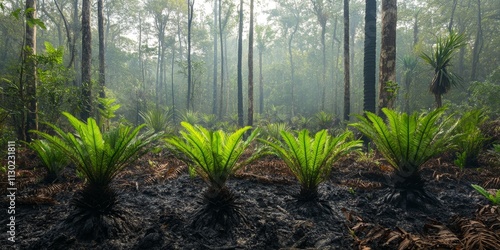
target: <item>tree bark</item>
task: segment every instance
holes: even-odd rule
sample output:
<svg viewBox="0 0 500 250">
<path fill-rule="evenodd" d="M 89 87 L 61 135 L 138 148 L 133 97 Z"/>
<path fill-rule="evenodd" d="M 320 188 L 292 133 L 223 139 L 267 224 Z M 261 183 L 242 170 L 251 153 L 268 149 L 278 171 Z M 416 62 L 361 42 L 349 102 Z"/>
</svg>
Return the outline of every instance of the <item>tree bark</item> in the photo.
<svg viewBox="0 0 500 250">
<path fill-rule="evenodd" d="M 82 76 L 82 93 L 81 91 L 82 98 L 81 119 L 85 121 L 91 116 L 92 108 L 92 96 L 91 92 L 92 88 L 91 75 L 91 59 L 92 55 L 91 40 L 90 14 L 91 10 L 91 0 L 82 2 L 82 60 L 81 64 Z"/>
<path fill-rule="evenodd" d="M 30 130 L 38 130 L 38 117 L 37 94 L 36 96 L 37 88 L 37 74 L 36 61 L 34 57 L 36 54 L 36 25 L 29 25 L 27 21 L 26 23 L 24 63 L 26 67 L 26 78 L 25 76 L 26 83 L 27 115 L 25 135 L 24 139 L 28 142 L 30 142 L 32 138 L 31 135 Z M 26 18 L 27 20 L 36 18 L 36 0 L 26 0 Z M 33 11 L 28 11 L 28 9 L 33 9 Z"/>
<path fill-rule="evenodd" d="M 243 17 L 243 0 L 240 0 L 239 20 L 238 37 L 238 52 L 237 75 L 237 101 L 238 123 L 239 127 L 243 127 L 244 126 L 243 115 L 243 104 L 242 81 L 242 47 Z"/>
<path fill-rule="evenodd" d="M 188 60 L 188 83 L 187 98 L 186 107 L 188 110 L 192 108 L 192 99 L 191 101 L 192 93 L 192 72 L 191 51 L 191 30 L 192 26 L 193 14 L 194 8 L 193 10 L 195 0 L 188 0 L 188 56 L 187 54 Z"/>
<path fill-rule="evenodd" d="M 248 120 L 247 125 L 249 126 L 253 126 L 254 102 L 254 95 L 253 68 L 253 51 L 254 29 L 254 0 L 250 0 L 250 22 L 249 33 L 248 62 L 248 115 Z"/>
<path fill-rule="evenodd" d="M 99 98 L 104 98 L 106 97 L 105 92 L 105 50 L 104 27 L 103 4 L 103 0 L 98 0 L 98 19 L 99 53 L 99 80 L 98 78 L 99 84 Z M 100 105 L 101 110 L 103 108 L 101 104 Z"/>
<path fill-rule="evenodd" d="M 259 49 L 259 113 L 262 114 L 264 113 L 264 92 L 263 83 L 262 64 L 262 58 L 263 54 L 262 49 Z"/>
<path fill-rule="evenodd" d="M 473 54 L 471 72 L 471 81 L 475 81 L 477 77 L 477 71 L 479 64 L 479 56 L 482 50 L 483 46 L 483 42 L 482 23 L 481 2 L 481 0 L 477 0 L 478 7 L 477 11 L 477 31 L 473 49 Z"/>
<path fill-rule="evenodd" d="M 379 70 L 379 97 L 378 114 L 382 116 L 382 108 L 386 108 L 393 109 L 396 96 L 397 87 L 396 78 L 396 41 L 397 7 L 397 0 L 382 0 L 382 20 L 381 43 L 381 48 Z"/>
<path fill-rule="evenodd" d="M 364 57 L 364 68 L 363 72 L 364 78 L 364 110 L 374 113 L 376 112 L 376 108 L 375 97 L 376 93 L 375 88 L 376 83 L 375 79 L 376 71 L 376 15 L 377 11 L 376 7 L 376 0 L 366 0 L 365 22 L 365 26 Z"/>
<path fill-rule="evenodd" d="M 349 41 L 350 39 L 349 9 L 349 0 L 344 0 L 344 108 L 343 117 L 344 121 L 349 121 L 350 111 L 350 46 Z"/>
<path fill-rule="evenodd" d="M 218 49 L 217 38 L 218 40 L 217 33 L 217 15 L 217 0 L 214 0 L 213 13 L 213 51 L 213 87 L 212 98 L 213 102 L 212 105 L 212 114 L 217 115 L 217 100 L 218 102 L 217 91 L 218 84 L 217 77 L 218 71 L 217 67 L 218 59 Z"/>
</svg>

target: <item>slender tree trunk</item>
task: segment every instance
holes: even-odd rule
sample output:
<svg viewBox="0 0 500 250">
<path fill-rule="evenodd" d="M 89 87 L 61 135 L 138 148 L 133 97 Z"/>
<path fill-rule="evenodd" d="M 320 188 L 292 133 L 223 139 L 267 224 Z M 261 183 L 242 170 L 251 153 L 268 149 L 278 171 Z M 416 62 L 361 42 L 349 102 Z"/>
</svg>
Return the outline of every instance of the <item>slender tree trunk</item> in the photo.
<svg viewBox="0 0 500 250">
<path fill-rule="evenodd" d="M 295 70 L 293 57 L 292 46 L 293 39 L 298 29 L 299 23 L 297 22 L 288 40 L 288 48 L 289 60 L 291 71 L 291 98 L 291 117 L 295 116 Z"/>
<path fill-rule="evenodd" d="M 396 35 L 397 13 L 397 0 L 382 0 L 382 20 L 381 43 L 379 78 L 379 97 L 378 114 L 381 115 L 382 108 L 386 108 L 393 109 L 396 96 L 397 87 L 396 78 Z"/>
<path fill-rule="evenodd" d="M 194 8 L 193 10 L 195 0 L 188 0 L 188 56 L 187 54 L 188 60 L 188 83 L 187 98 L 186 107 L 188 110 L 192 108 L 192 99 L 191 101 L 193 84 L 192 79 L 192 72 L 191 51 L 191 32 L 192 26 L 193 14 Z"/>
<path fill-rule="evenodd" d="M 30 130 L 38 130 L 38 117 L 37 94 L 36 96 L 37 88 L 37 77 L 36 60 L 33 58 L 36 54 L 36 26 L 30 26 L 27 21 L 26 23 L 25 44 L 24 63 L 26 67 L 26 78 L 25 76 L 26 83 L 27 115 L 25 137 L 24 139 L 28 142 L 30 142 L 32 138 L 31 135 Z M 28 20 L 36 18 L 36 0 L 26 0 L 26 10 L 31 9 L 35 11 L 26 11 L 26 19 Z"/>
<path fill-rule="evenodd" d="M 237 79 L 237 98 L 238 108 L 237 106 L 238 118 L 238 123 L 239 127 L 243 127 L 244 126 L 243 115 L 243 105 L 242 80 L 242 49 L 243 41 L 242 43 L 243 21 L 243 0 L 240 0 L 239 20 L 238 37 L 238 52 Z"/>
<path fill-rule="evenodd" d="M 419 34 L 418 17 L 419 12 L 418 11 L 415 15 L 414 19 L 413 34 L 413 48 L 415 48 L 419 40 L 418 34 Z"/>
<path fill-rule="evenodd" d="M 247 125 L 249 126 L 253 126 L 254 100 L 253 87 L 254 89 L 253 74 L 253 41 L 254 33 L 254 12 L 253 14 L 254 8 L 254 0 L 250 0 L 250 22 L 249 33 L 248 62 L 248 115 L 248 121 Z"/>
<path fill-rule="evenodd" d="M 477 0 L 478 7 L 477 18 L 477 31 L 475 41 L 474 43 L 473 54 L 471 72 L 471 79 L 472 81 L 477 80 L 477 71 L 479 64 L 479 56 L 482 50 L 483 46 L 483 40 L 482 23 L 481 2 L 481 0 Z"/>
<path fill-rule="evenodd" d="M 87 120 L 91 116 L 92 110 L 92 96 L 91 92 L 92 88 L 91 75 L 91 59 L 92 55 L 91 40 L 90 14 L 91 8 L 91 0 L 82 2 L 82 63 L 82 97 L 81 120 Z"/>
<path fill-rule="evenodd" d="M 221 65 L 220 82 L 221 82 L 220 86 L 220 90 L 219 111 L 219 119 L 223 119 L 222 118 L 224 114 L 223 104 L 224 98 L 224 66 L 225 68 L 224 62 L 225 64 L 224 57 L 224 44 L 223 35 L 222 14 L 222 0 L 218 0 L 218 10 L 219 10 L 218 15 L 219 33 L 220 45 L 221 61 Z"/>
<path fill-rule="evenodd" d="M 73 3 L 73 25 L 72 29 L 73 35 L 73 42 L 71 50 L 71 55 L 70 64 L 73 63 L 74 68 L 76 76 L 77 75 L 79 75 L 81 68 L 79 64 L 78 55 L 79 55 L 77 45 L 77 41 L 79 38 L 80 33 L 79 16 L 78 6 L 79 6 L 78 2 L 80 2 L 78 0 L 74 0 Z M 74 84 L 74 86 L 81 86 L 81 78 L 79 78 L 75 77 Z"/>
<path fill-rule="evenodd" d="M 103 0 L 98 0 L 98 19 L 99 53 L 99 80 L 98 78 L 99 84 L 99 98 L 104 98 L 106 97 L 105 92 L 105 52 L 104 27 L 103 4 Z M 102 109 L 104 108 L 101 103 L 98 108 Z"/>
<path fill-rule="evenodd" d="M 457 5 L 458 0 L 453 0 L 452 6 L 452 10 L 450 19 L 448 27 L 448 31 L 451 32 L 453 27 L 454 17 L 455 12 Z"/>
<path fill-rule="evenodd" d="M 343 117 L 344 121 L 349 121 L 350 111 L 350 52 L 349 37 L 350 39 L 349 10 L 349 0 L 344 0 L 344 108 Z"/>
<path fill-rule="evenodd" d="M 218 40 L 217 33 L 218 35 L 217 28 L 217 16 L 218 18 L 217 11 L 217 0 L 214 0 L 213 15 L 214 13 L 213 20 L 213 48 L 214 52 L 213 57 L 213 89 L 212 98 L 213 102 L 212 107 L 212 114 L 217 115 L 217 103 L 218 99 L 217 94 L 218 80 L 217 82 L 218 70 L 218 64 L 217 66 L 218 60 L 218 49 L 217 38 Z"/>
<path fill-rule="evenodd" d="M 364 76 L 364 110 L 374 113 L 376 112 L 376 106 L 375 99 L 376 93 L 375 89 L 376 83 L 375 79 L 376 71 L 376 15 L 377 11 L 376 7 L 376 0 L 366 0 L 365 22 L 365 26 L 364 57 L 364 68 L 363 72 Z"/>
<path fill-rule="evenodd" d="M 259 49 L 259 114 L 263 114 L 264 110 L 264 92 L 263 83 L 262 64 L 262 59 L 263 53 L 261 49 Z"/>
</svg>

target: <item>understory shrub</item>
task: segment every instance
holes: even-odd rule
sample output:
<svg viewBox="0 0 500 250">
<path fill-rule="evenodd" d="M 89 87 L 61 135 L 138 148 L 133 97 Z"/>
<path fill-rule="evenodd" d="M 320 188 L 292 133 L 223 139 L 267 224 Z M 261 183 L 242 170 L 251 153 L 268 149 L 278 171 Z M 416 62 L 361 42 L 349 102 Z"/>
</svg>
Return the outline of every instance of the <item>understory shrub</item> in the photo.
<svg viewBox="0 0 500 250">
<path fill-rule="evenodd" d="M 53 182 L 58 180 L 62 171 L 69 164 L 69 160 L 65 152 L 46 140 L 35 140 L 30 143 L 29 146 L 31 148 L 35 151 L 42 162 L 42 165 L 46 168 L 47 174 L 45 178 L 45 182 Z"/>
<path fill-rule="evenodd" d="M 425 181 L 421 178 L 420 171 L 420 167 L 429 160 L 435 156 L 447 150 L 452 144 L 454 138 L 453 133 L 455 126 L 453 122 L 452 116 L 444 116 L 445 108 L 440 108 L 427 113 L 414 113 L 410 115 L 383 108 L 383 112 L 387 118 L 386 122 L 379 116 L 370 112 L 365 112 L 365 116 L 357 116 L 360 121 L 349 125 L 356 128 L 371 140 L 375 145 L 377 149 L 389 163 L 394 170 L 393 181 L 393 189 L 385 198 L 386 201 L 393 203 L 399 206 L 406 207 L 408 205 L 418 207 L 426 203 L 434 203 L 438 202 L 424 190 Z"/>
<path fill-rule="evenodd" d="M 309 136 L 309 131 L 304 129 L 295 136 L 293 132 L 281 131 L 282 140 L 260 140 L 271 147 L 272 151 L 284 161 L 301 184 L 301 190 L 297 197 L 299 202 L 314 202 L 318 201 L 318 188 L 319 184 L 326 180 L 329 176 L 333 163 L 351 150 L 361 146 L 361 141 L 357 140 L 352 140 L 352 132 L 347 131 L 335 137 L 328 134 L 327 130 L 322 130 L 316 133 L 313 139 Z"/>
<path fill-rule="evenodd" d="M 483 149 L 488 138 L 484 136 L 480 128 L 485 123 L 488 118 L 482 110 L 470 110 L 472 111 L 465 112 L 459 120 L 455 129 L 455 133 L 459 134 L 455 137 L 454 144 L 457 148 L 455 164 L 462 169 L 465 167 L 476 167 L 478 164 L 478 155 Z"/>
<path fill-rule="evenodd" d="M 166 142 L 169 147 L 179 154 L 179 158 L 192 167 L 201 178 L 208 184 L 208 188 L 203 194 L 202 198 L 203 206 L 196 212 L 193 222 L 193 226 L 199 229 L 205 227 L 219 227 L 223 229 L 229 228 L 234 225 L 245 219 L 244 214 L 241 213 L 240 207 L 233 192 L 225 185 L 229 178 L 238 168 L 257 157 L 256 154 L 243 162 L 238 162 L 242 155 L 256 136 L 259 130 L 255 130 L 244 140 L 244 136 L 252 127 L 244 127 L 231 134 L 221 130 L 215 131 L 211 131 L 199 125 L 193 125 L 186 122 L 181 122 L 183 129 L 178 136 L 166 139 Z"/>
<path fill-rule="evenodd" d="M 76 228 L 78 235 L 85 238 L 94 238 L 108 235 L 109 225 L 102 219 L 116 216 L 120 217 L 121 212 L 116 209 L 117 199 L 117 192 L 109 185 L 112 181 L 123 168 L 148 150 L 148 145 L 156 138 L 157 134 L 138 134 L 144 125 L 136 127 L 121 125 L 102 133 L 97 123 L 93 118 L 89 118 L 86 123 L 68 113 L 64 113 L 75 132 L 66 132 L 54 125 L 48 124 L 55 132 L 55 136 L 39 131 L 32 131 L 42 137 L 63 152 L 75 165 L 78 173 L 85 178 L 84 188 L 76 194 L 72 203 L 78 210 L 68 218 Z"/>
</svg>

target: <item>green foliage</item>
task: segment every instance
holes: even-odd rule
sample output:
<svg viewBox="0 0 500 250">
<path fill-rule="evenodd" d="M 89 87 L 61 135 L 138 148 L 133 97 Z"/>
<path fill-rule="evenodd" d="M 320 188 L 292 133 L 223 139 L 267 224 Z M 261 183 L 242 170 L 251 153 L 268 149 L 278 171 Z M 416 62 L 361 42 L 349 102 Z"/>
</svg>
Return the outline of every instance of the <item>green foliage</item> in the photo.
<svg viewBox="0 0 500 250">
<path fill-rule="evenodd" d="M 474 108 L 479 109 L 483 109 L 487 115 L 495 119 L 500 117 L 498 110 L 500 110 L 500 98 L 498 98 L 500 95 L 500 85 L 485 81 L 487 82 L 476 82 L 472 83 L 468 89 L 470 96 L 468 101 L 470 105 Z"/>
<path fill-rule="evenodd" d="M 281 137 L 281 132 L 284 131 L 290 131 L 290 129 L 286 123 L 269 123 L 262 128 L 262 138 L 266 138 L 267 140 L 274 141 L 279 141 Z"/>
<path fill-rule="evenodd" d="M 336 137 L 330 136 L 326 130 L 322 130 L 315 134 L 314 138 L 309 137 L 309 131 L 304 129 L 298 133 L 296 138 L 292 132 L 282 131 L 281 134 L 283 140 L 278 142 L 261 140 L 265 143 L 270 146 L 275 154 L 285 161 L 285 162 L 301 184 L 301 196 L 304 198 L 315 198 L 317 195 L 317 188 L 319 184 L 328 178 L 333 163 L 353 149 L 361 146 L 361 141 L 357 140 L 351 140 L 353 132 L 347 131 Z"/>
<path fill-rule="evenodd" d="M 189 110 L 186 110 L 185 112 L 180 115 L 181 121 L 186 122 L 190 124 L 199 124 L 200 120 L 200 116 L 197 112 Z"/>
<path fill-rule="evenodd" d="M 244 141 L 243 136 L 250 128 L 248 126 L 240 129 L 230 135 L 221 130 L 215 131 L 210 131 L 199 125 L 192 125 L 186 122 L 181 123 L 184 130 L 180 132 L 180 136 L 166 139 L 167 144 L 172 148 L 183 154 L 187 163 L 195 167 L 197 172 L 209 185 L 214 190 L 219 190 L 223 189 L 228 178 L 232 174 L 243 164 L 237 162 L 245 150 L 250 144 L 257 134 L 259 130 L 254 130 Z"/>
<path fill-rule="evenodd" d="M 115 104 L 116 100 L 117 99 L 112 98 L 98 98 L 99 104 L 99 112 L 100 114 L 104 119 L 109 120 L 115 117 L 115 112 L 119 109 L 121 105 L 119 104 Z"/>
<path fill-rule="evenodd" d="M 94 119 L 90 118 L 84 123 L 65 111 L 64 114 L 75 131 L 75 133 L 66 132 L 54 125 L 48 124 L 55 131 L 56 137 L 43 132 L 33 131 L 63 151 L 67 156 L 77 166 L 77 171 L 85 177 L 89 185 L 97 187 L 107 187 L 113 179 L 124 167 L 128 163 L 138 157 L 141 153 L 145 153 L 148 145 L 155 137 L 151 135 L 138 135 L 144 125 L 134 128 L 127 126 L 121 125 L 105 133 L 101 133 L 99 127 Z"/>
<path fill-rule="evenodd" d="M 335 116 L 332 114 L 327 113 L 323 111 L 320 111 L 314 115 L 315 121 L 316 119 L 318 129 L 320 130 L 332 128 L 333 126 Z"/>
<path fill-rule="evenodd" d="M 167 108 L 168 109 L 153 109 L 149 110 L 146 112 L 140 112 L 140 116 L 141 116 L 145 123 L 147 128 L 155 133 L 163 132 L 167 132 L 167 131 L 170 126 L 170 121 L 173 114 L 171 109 Z"/>
<path fill-rule="evenodd" d="M 497 193 L 493 194 L 491 193 L 486 190 L 482 187 L 478 185 L 474 184 L 471 184 L 471 185 L 475 190 L 481 194 L 486 198 L 494 205 L 499 205 L 500 203 L 500 189 L 495 192 Z"/>
<path fill-rule="evenodd" d="M 411 115 L 404 113 L 399 113 L 395 111 L 384 108 L 383 111 L 387 119 L 387 123 L 380 117 L 370 112 L 365 113 L 366 117 L 362 116 L 357 116 L 360 121 L 349 125 L 356 128 L 366 136 L 373 141 L 379 151 L 401 177 L 409 177 L 418 173 L 420 166 L 433 157 L 448 149 L 453 138 L 452 133 L 454 125 L 450 125 L 452 120 L 451 116 L 444 116 L 445 108 L 437 109 L 428 113 L 417 114 L 416 112 Z"/>
<path fill-rule="evenodd" d="M 55 146 L 46 140 L 35 140 L 28 145 L 34 150 L 35 150 L 47 171 L 47 177 L 46 179 L 50 181 L 55 180 L 59 178 L 62 171 L 68 164 L 69 160 L 65 152 L 56 146 Z"/>
<path fill-rule="evenodd" d="M 480 152 L 483 148 L 487 139 L 483 134 L 480 127 L 488 118 L 485 113 L 481 110 L 472 110 L 463 114 L 463 115 L 459 120 L 455 128 L 455 132 L 457 135 L 454 140 L 454 143 L 457 147 L 457 158 L 454 163 L 461 168 L 467 167 L 468 166 L 472 167 L 477 165 L 477 158 Z"/>
</svg>

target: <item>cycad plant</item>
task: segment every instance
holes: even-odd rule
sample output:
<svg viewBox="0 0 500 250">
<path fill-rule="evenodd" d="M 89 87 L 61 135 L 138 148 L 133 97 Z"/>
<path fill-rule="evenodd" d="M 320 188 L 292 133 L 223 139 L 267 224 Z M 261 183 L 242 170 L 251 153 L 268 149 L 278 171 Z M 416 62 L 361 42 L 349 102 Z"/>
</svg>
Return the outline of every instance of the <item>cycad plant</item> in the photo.
<svg viewBox="0 0 500 250">
<path fill-rule="evenodd" d="M 29 146 L 31 148 L 36 152 L 42 162 L 43 166 L 46 168 L 47 172 L 45 179 L 46 182 L 53 182 L 58 180 L 62 171 L 63 171 L 65 167 L 69 164 L 69 160 L 65 152 L 52 144 L 46 140 L 35 140 L 30 143 Z"/>
<path fill-rule="evenodd" d="M 282 131 L 290 131 L 290 129 L 287 124 L 288 123 L 269 123 L 262 128 L 261 136 L 266 139 L 272 141 L 280 140 Z"/>
<path fill-rule="evenodd" d="M 451 31 L 448 36 L 443 38 L 438 38 L 437 42 L 431 54 L 421 53 L 420 57 L 434 69 L 434 76 L 430 85 L 430 90 L 434 95 L 437 108 L 442 107 L 442 102 L 441 98 L 443 94 L 445 94 L 450 90 L 451 86 L 457 85 L 462 79 L 447 68 L 451 65 L 451 58 L 458 49 L 466 45 L 464 34 L 459 34 Z"/>
<path fill-rule="evenodd" d="M 278 141 L 270 141 L 260 140 L 270 146 L 273 152 L 285 162 L 300 183 L 301 187 L 300 192 L 297 196 L 298 202 L 315 202 L 319 200 L 318 193 L 318 188 L 319 184 L 326 180 L 329 176 L 333 163 L 351 150 L 361 146 L 361 140 L 352 140 L 352 132 L 347 131 L 335 137 L 329 135 L 327 130 L 322 130 L 316 133 L 312 139 L 308 130 L 304 129 L 295 136 L 293 132 L 281 131 L 282 140 Z"/>
<path fill-rule="evenodd" d="M 125 166 L 146 151 L 149 143 L 156 137 L 150 134 L 138 135 L 143 125 L 135 128 L 128 126 L 121 125 L 102 134 L 97 123 L 93 118 L 89 118 L 86 123 L 79 120 L 70 114 L 64 113 L 75 132 L 66 132 L 54 125 L 48 124 L 57 135 L 53 136 L 39 131 L 35 132 L 63 152 L 74 163 L 79 174 L 85 177 L 85 184 L 83 189 L 76 194 L 73 203 L 77 208 L 76 213 L 70 218 L 77 227 L 78 233 L 85 237 L 95 237 L 106 233 L 107 226 L 101 218 L 108 216 L 112 217 L 120 213 L 116 210 L 117 196 L 115 191 L 110 185 L 112 181 Z"/>
<path fill-rule="evenodd" d="M 259 131 L 255 129 L 245 140 L 244 135 L 251 127 L 244 127 L 231 134 L 226 133 L 221 130 L 215 131 L 211 131 L 199 125 L 192 125 L 186 122 L 182 122 L 181 126 L 185 129 L 180 132 L 180 136 L 166 139 L 167 145 L 182 155 L 180 158 L 196 170 L 199 176 L 208 184 L 208 188 L 203 194 L 203 205 L 198 211 L 192 224 L 199 228 L 206 226 L 222 226 L 222 228 L 229 227 L 239 222 L 244 216 L 240 212 L 240 208 L 235 201 L 235 197 L 233 193 L 226 185 L 228 179 L 239 167 L 243 165 L 239 160 L 243 153 L 248 147 Z"/>
<path fill-rule="evenodd" d="M 358 116 L 359 122 L 350 125 L 355 127 L 372 141 L 375 145 L 377 149 L 384 157 L 394 170 L 394 188 L 385 200 L 404 207 L 411 205 L 419 206 L 423 201 L 430 202 L 435 202 L 435 199 L 424 191 L 424 182 L 421 177 L 420 172 L 420 167 L 430 159 L 448 149 L 451 145 L 453 138 L 452 134 L 454 127 L 451 116 L 444 116 L 445 108 L 440 108 L 430 112 L 421 114 L 415 113 L 409 115 L 384 108 L 382 110 L 387 118 L 387 123 L 379 116 L 370 112 L 366 112 L 364 116 Z"/>
<path fill-rule="evenodd" d="M 157 108 L 159 109 L 153 109 L 149 110 L 146 112 L 141 112 L 139 113 L 143 120 L 147 128 L 155 133 L 166 132 L 167 132 L 168 129 L 170 125 L 171 118 L 173 114 L 171 109 L 167 108 L 168 109 L 163 109 Z"/>
<path fill-rule="evenodd" d="M 457 147 L 457 150 L 455 163 L 461 168 L 468 167 L 474 167 L 478 165 L 478 156 L 485 144 L 488 138 L 483 133 L 480 128 L 480 127 L 488 118 L 482 110 L 470 110 L 472 111 L 465 112 L 459 120 L 455 129 L 455 133 L 459 135 L 455 138 L 454 142 Z"/>
</svg>

